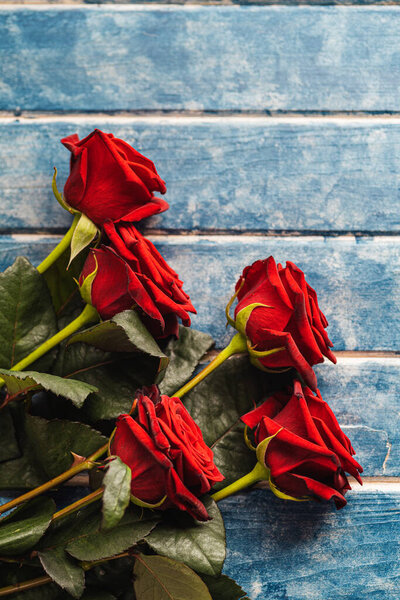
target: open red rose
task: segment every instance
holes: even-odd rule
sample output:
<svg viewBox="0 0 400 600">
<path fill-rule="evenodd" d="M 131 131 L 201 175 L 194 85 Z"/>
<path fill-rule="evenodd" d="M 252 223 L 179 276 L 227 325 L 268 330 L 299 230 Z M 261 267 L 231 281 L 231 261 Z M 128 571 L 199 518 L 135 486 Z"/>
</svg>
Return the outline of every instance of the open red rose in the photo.
<svg viewBox="0 0 400 600">
<path fill-rule="evenodd" d="M 260 406 L 242 417 L 242 421 L 254 430 L 255 438 L 257 445 L 270 436 L 275 436 L 268 443 L 264 458 L 265 465 L 270 471 L 272 484 L 280 491 L 295 498 L 309 497 L 324 500 L 334 500 L 338 509 L 347 504 L 344 495 L 350 487 L 345 471 L 361 482 L 360 474 L 363 470 L 353 457 L 355 453 L 350 441 L 341 429 L 333 412 L 317 390 L 316 396 L 307 386 L 303 390 L 299 381 L 295 381 L 291 393 L 277 393 L 270 397 Z"/>
<path fill-rule="evenodd" d="M 124 463 L 130 467 L 132 475 L 131 490 L 133 496 L 143 502 L 150 504 L 157 504 L 164 499 L 159 508 L 163 509 L 175 507 L 187 512 L 198 520 L 204 521 L 210 518 L 199 497 L 209 491 L 213 484 L 225 479 L 213 463 L 213 451 L 205 444 L 201 431 L 179 399 L 160 394 L 156 385 L 137 393 L 137 416 L 122 415 L 117 419 L 116 431 L 111 446 L 112 454 L 119 456 Z"/>
<path fill-rule="evenodd" d="M 319 308 L 316 291 L 306 282 L 304 274 L 294 263 L 287 262 L 285 268 L 277 264 L 272 256 L 265 260 L 260 260 L 245 268 L 236 285 L 238 303 L 235 309 L 235 326 L 249 341 L 252 363 L 261 368 L 272 369 L 294 367 L 305 381 L 314 391 L 318 387 L 312 365 L 323 362 L 323 355 L 336 364 L 336 359 L 330 348 L 332 344 L 325 330 L 328 324 L 327 320 Z M 271 354 L 263 354 L 277 348 L 281 350 Z"/>
<path fill-rule="evenodd" d="M 152 161 L 141 154 L 124 141 L 97 129 L 80 141 L 77 133 L 60 140 L 71 152 L 70 174 L 64 188 L 64 196 L 67 203 L 73 208 L 83 213 L 99 227 L 108 219 L 115 221 L 122 219 L 129 221 L 137 221 L 168 209 L 168 205 L 165 201 L 154 196 L 153 192 L 166 193 L 165 182 L 160 178 Z"/>
<path fill-rule="evenodd" d="M 190 325 L 190 318 L 188 312 L 196 312 L 188 296 L 182 289 L 183 283 L 165 261 L 152 243 L 138 232 L 132 224 L 105 222 L 104 229 L 108 239 L 100 248 L 91 250 L 83 268 L 80 278 L 80 287 L 90 274 L 96 273 L 91 285 L 90 302 L 97 310 L 102 318 L 108 319 L 121 311 L 134 308 L 138 310 L 145 325 L 156 338 L 165 337 L 171 334 L 178 335 L 178 317 L 186 327 Z"/>
</svg>

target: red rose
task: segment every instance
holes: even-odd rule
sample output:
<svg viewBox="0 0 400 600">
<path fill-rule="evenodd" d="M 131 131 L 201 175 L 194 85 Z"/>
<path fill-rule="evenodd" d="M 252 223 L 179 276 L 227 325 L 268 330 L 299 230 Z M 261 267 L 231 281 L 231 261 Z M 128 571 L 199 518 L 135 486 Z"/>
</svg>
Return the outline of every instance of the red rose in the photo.
<svg viewBox="0 0 400 600">
<path fill-rule="evenodd" d="M 90 298 L 86 298 L 97 310 L 103 319 L 109 319 L 117 313 L 127 309 L 138 308 L 143 321 L 151 333 L 158 338 L 167 336 L 171 334 L 178 335 L 178 316 L 186 327 L 190 325 L 190 318 L 187 311 L 196 313 L 188 295 L 182 289 L 182 282 L 149 240 L 143 236 L 131 224 L 106 222 L 103 229 L 109 240 L 98 249 L 92 249 L 83 268 L 80 280 L 81 287 L 85 279 L 96 271 L 91 287 Z"/>
<path fill-rule="evenodd" d="M 294 367 L 309 386 L 316 391 L 317 383 L 312 365 L 323 362 L 323 354 L 336 364 L 336 358 L 330 349 L 332 345 L 325 330 L 328 324 L 327 320 L 319 308 L 315 290 L 309 286 L 302 271 L 293 263 L 287 262 L 285 268 L 277 264 L 271 255 L 267 260 L 260 260 L 245 268 L 235 287 L 238 301 L 235 311 L 235 326 L 249 341 L 251 360 L 257 367 L 270 369 Z M 263 353 L 280 347 L 278 352 L 267 354 Z"/>
<path fill-rule="evenodd" d="M 166 190 L 165 183 L 159 176 L 152 161 L 142 155 L 122 140 L 96 129 L 81 141 L 76 133 L 60 140 L 71 152 L 70 174 L 64 188 L 64 195 L 67 203 L 76 210 L 82 212 L 98 226 L 102 226 L 105 220 L 110 219 L 114 221 L 122 219 L 129 221 L 137 221 L 168 209 L 168 205 L 165 201 L 154 196 L 154 190 L 164 194 Z"/>
<path fill-rule="evenodd" d="M 295 381 L 292 394 L 278 393 L 270 397 L 259 407 L 243 416 L 242 420 L 251 428 L 255 428 L 254 432 L 256 443 L 260 443 L 266 438 L 274 436 L 267 445 L 264 457 L 265 466 L 269 469 L 272 483 L 280 491 L 296 498 L 307 497 L 326 500 L 333 498 L 338 509 L 347 504 L 343 494 L 350 488 L 345 472 L 349 473 L 361 483 L 360 473 L 364 470 L 351 456 L 355 454 L 350 441 L 341 429 L 334 414 L 317 390 L 316 396 L 307 386 L 303 390 L 299 381 Z"/>
<path fill-rule="evenodd" d="M 121 415 L 117 421 L 116 430 L 111 447 L 112 454 L 119 456 L 124 463 L 130 467 L 132 475 L 131 492 L 140 501 L 151 504 L 157 504 L 164 498 L 160 509 L 176 507 L 191 514 L 195 519 L 204 521 L 209 519 L 208 513 L 198 497 L 208 492 L 213 484 L 224 479 L 214 464 L 212 450 L 206 446 L 200 429 L 191 417 L 179 398 L 161 397 L 156 385 L 138 392 L 137 416 Z"/>
</svg>

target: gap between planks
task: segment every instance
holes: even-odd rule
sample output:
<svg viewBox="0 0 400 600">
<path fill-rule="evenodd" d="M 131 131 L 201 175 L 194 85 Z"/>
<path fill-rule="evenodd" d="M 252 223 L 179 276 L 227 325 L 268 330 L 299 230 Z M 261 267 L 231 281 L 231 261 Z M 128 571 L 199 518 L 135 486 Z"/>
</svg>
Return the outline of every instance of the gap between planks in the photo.
<svg viewBox="0 0 400 600">
<path fill-rule="evenodd" d="M 174 0 L 162 0 L 157 3 L 163 5 L 171 4 L 180 5 L 220 6 L 289 6 L 344 6 L 398 6 L 398 0 L 296 0 L 236 0 Z M 100 5 L 112 3 L 118 3 L 108 0 L 96 2 L 93 0 L 56 0 L 57 4 L 64 5 L 81 5 L 85 6 L 89 3 Z M 0 3 L 0 6 L 10 4 L 23 5 L 46 4 L 48 7 L 54 5 L 44 0 L 11 0 Z M 119 4 L 129 4 L 131 0 L 122 0 Z M 132 0 L 131 4 L 137 4 L 136 0 Z"/>
<path fill-rule="evenodd" d="M 395 112 L 377 111 L 296 111 L 284 110 L 280 111 L 266 110 L 255 111 L 219 110 L 212 111 L 188 110 L 162 110 L 150 109 L 146 110 L 85 112 L 77 111 L 22 111 L 18 107 L 13 111 L 0 110 L 0 123 L 16 122 L 22 125 L 31 123 L 46 124 L 60 121 L 67 122 L 74 122 L 81 121 L 85 124 L 96 124 L 99 120 L 110 119 L 117 124 L 126 124 L 138 121 L 142 123 L 156 124 L 164 122 L 170 124 L 186 124 L 202 122 L 209 123 L 228 118 L 232 124 L 239 123 L 248 120 L 252 123 L 259 124 L 266 123 L 283 124 L 287 123 L 303 125 L 322 124 L 330 123 L 339 125 L 350 120 L 356 125 L 369 125 L 380 124 L 386 121 L 396 125 L 400 125 L 400 110 Z M 0 5 L 0 11 L 4 5 Z"/>
<path fill-rule="evenodd" d="M 199 6 L 218 6 L 233 8 L 267 6 L 271 8 L 292 7 L 300 8 L 305 7 L 343 7 L 347 10 L 364 6 L 373 6 L 384 9 L 386 7 L 399 7 L 398 0 L 300 0 L 264 0 L 256 1 L 206 0 L 179 0 L 175 2 L 168 0 L 148 4 L 144 2 L 126 1 L 120 3 L 111 1 L 99 2 L 72 0 L 56 0 L 56 2 L 49 2 L 38 0 L 11 0 L 7 2 L 0 2 L 0 9 L 8 8 L 11 10 L 22 9 L 26 6 L 34 10 L 46 10 L 53 9 L 57 10 L 82 8 L 94 10 L 104 7 L 108 9 L 132 11 L 145 10 L 165 10 L 172 9 L 178 6 L 183 9 L 190 10 Z"/>
</svg>

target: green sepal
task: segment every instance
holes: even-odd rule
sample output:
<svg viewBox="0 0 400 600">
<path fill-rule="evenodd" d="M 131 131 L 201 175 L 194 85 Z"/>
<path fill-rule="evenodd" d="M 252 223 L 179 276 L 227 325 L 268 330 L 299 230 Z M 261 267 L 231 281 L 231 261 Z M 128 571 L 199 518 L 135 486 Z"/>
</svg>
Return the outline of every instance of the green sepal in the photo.
<svg viewBox="0 0 400 600">
<path fill-rule="evenodd" d="M 277 436 L 283 428 L 281 428 L 274 434 L 266 438 L 261 442 L 257 445 L 256 452 L 257 459 L 259 463 L 265 466 L 265 456 L 267 448 L 271 440 Z"/>
<path fill-rule="evenodd" d="M 94 270 L 84 279 L 82 285 L 79 285 L 79 290 L 82 298 L 87 305 L 92 305 L 91 289 L 94 280 L 97 274 L 98 268 L 98 263 L 95 255 L 93 253 L 93 257 L 96 265 Z"/>
<path fill-rule="evenodd" d="M 260 303 L 252 303 L 247 306 L 238 312 L 236 316 L 235 323 L 235 327 L 238 332 L 242 333 L 242 335 L 246 336 L 246 326 L 249 318 L 252 312 L 255 308 L 259 307 L 272 308 L 266 304 Z"/>
<path fill-rule="evenodd" d="M 162 504 L 166 501 L 167 497 L 165 494 L 162 499 L 159 502 L 155 503 L 149 503 L 142 500 L 141 500 L 132 494 L 131 493 L 130 498 L 131 502 L 137 506 L 138 506 L 142 508 L 146 508 L 153 509 L 161 507 Z"/>
<path fill-rule="evenodd" d="M 91 243 L 100 232 L 96 225 L 84 214 L 82 213 L 75 229 L 71 240 L 69 266 L 76 256 L 91 244 Z"/>
<path fill-rule="evenodd" d="M 274 494 L 276 496 L 281 499 L 299 502 L 308 501 L 312 499 L 308 497 L 306 497 L 298 498 L 290 496 L 291 495 L 286 494 L 278 489 L 272 480 L 271 475 L 269 475 L 268 483 L 271 490 Z"/>
<path fill-rule="evenodd" d="M 258 462 L 261 465 L 266 469 L 267 474 L 266 478 L 269 484 L 271 490 L 277 497 L 281 499 L 294 501 L 298 502 L 307 501 L 311 499 L 309 497 L 297 498 L 289 495 L 279 490 L 276 486 L 271 477 L 270 469 L 266 466 L 265 461 L 265 456 L 267 448 L 269 444 L 274 437 L 278 435 L 283 428 L 281 428 L 274 434 L 266 438 L 257 446 L 256 450 L 256 454 Z"/>
<path fill-rule="evenodd" d="M 57 173 L 57 169 L 58 168 L 54 167 L 54 172 L 52 180 L 52 190 L 54 195 L 56 199 L 63 209 L 67 211 L 72 214 L 76 214 L 80 212 L 76 210 L 69 206 L 63 197 L 58 190 L 56 182 Z"/>
</svg>

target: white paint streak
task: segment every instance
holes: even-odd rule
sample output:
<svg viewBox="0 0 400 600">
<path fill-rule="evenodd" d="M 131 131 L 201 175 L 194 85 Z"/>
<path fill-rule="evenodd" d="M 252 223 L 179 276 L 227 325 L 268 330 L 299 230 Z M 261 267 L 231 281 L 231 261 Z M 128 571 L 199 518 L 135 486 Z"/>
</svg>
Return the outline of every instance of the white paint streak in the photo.
<svg viewBox="0 0 400 600">
<path fill-rule="evenodd" d="M 389 460 L 391 451 L 392 449 L 392 445 L 388 438 L 386 443 L 387 451 L 387 453 L 382 466 L 382 472 L 385 473 L 388 460 Z"/>
<path fill-rule="evenodd" d="M 251 599 L 255 600 L 260 597 L 260 595 L 262 592 L 262 585 L 261 580 L 257 579 L 251 583 Z"/>
</svg>

